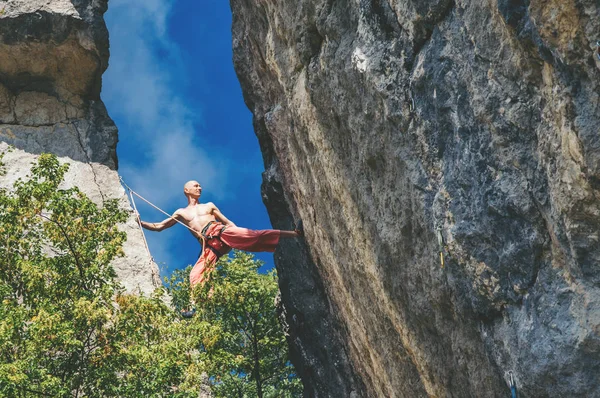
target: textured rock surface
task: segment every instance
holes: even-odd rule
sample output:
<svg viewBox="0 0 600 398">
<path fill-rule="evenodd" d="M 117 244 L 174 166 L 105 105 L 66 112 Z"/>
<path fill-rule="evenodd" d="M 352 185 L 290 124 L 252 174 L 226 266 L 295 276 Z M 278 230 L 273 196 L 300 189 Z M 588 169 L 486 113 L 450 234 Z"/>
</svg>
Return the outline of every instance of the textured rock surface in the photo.
<svg viewBox="0 0 600 398">
<path fill-rule="evenodd" d="M 304 218 L 307 246 L 287 242 L 276 255 L 285 321 L 295 362 L 305 384 L 307 396 L 354 397 L 507 397 L 507 374 L 513 370 L 521 397 L 565 396 L 600 397 L 600 247 L 598 231 L 600 224 L 600 61 L 596 42 L 600 39 L 600 4 L 595 0 L 481 0 L 354 0 L 258 1 L 232 0 L 234 62 L 265 158 L 264 198 L 275 226 L 289 228 L 294 216 Z M 436 228 L 440 226 L 447 244 L 446 269 L 440 269 Z"/>
<path fill-rule="evenodd" d="M 44 152 L 52 152 L 72 165 L 65 181 L 67 186 L 77 186 L 99 204 L 106 198 L 119 198 L 126 209 L 130 206 L 118 179 L 116 154 L 117 130 L 100 99 L 101 77 L 108 64 L 108 33 L 102 18 L 107 6 L 107 0 L 12 0 L 7 2 L 0 0 L 0 150 L 5 150 L 9 144 L 16 149 L 5 156 L 8 174 L 0 179 L 0 186 L 10 186 L 18 177 L 25 177 L 36 156 Z M 132 219 L 123 227 L 129 236 L 124 248 L 126 257 L 117 260 L 114 264 L 119 277 L 128 291 L 142 291 L 149 294 L 160 282 L 157 267 L 148 256 L 137 224 Z"/>
</svg>

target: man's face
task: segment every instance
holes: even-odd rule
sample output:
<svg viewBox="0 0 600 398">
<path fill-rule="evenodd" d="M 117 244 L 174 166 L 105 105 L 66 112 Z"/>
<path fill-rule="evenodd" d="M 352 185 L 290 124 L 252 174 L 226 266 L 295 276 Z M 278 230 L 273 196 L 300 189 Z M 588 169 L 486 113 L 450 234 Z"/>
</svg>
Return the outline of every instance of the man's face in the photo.
<svg viewBox="0 0 600 398">
<path fill-rule="evenodd" d="M 190 195 L 194 197 L 200 197 L 202 190 L 202 188 L 200 184 L 196 181 L 190 181 L 185 184 L 184 188 L 184 192 L 186 195 Z"/>
</svg>

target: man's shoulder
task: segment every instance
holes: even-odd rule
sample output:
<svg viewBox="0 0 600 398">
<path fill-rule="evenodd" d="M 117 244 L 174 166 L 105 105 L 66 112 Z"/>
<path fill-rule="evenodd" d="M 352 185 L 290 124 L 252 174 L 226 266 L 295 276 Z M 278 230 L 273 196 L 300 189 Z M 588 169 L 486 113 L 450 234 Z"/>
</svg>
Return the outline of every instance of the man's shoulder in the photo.
<svg viewBox="0 0 600 398">
<path fill-rule="evenodd" d="M 187 208 L 180 208 L 176 210 L 173 214 L 174 215 L 181 215 L 186 213 L 187 212 Z"/>
</svg>

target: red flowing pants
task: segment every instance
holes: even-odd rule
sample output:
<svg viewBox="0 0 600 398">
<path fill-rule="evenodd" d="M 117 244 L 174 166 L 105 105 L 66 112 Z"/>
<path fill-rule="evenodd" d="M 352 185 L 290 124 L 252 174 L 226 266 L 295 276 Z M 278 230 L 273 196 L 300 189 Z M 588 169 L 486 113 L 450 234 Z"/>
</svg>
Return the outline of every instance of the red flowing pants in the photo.
<svg viewBox="0 0 600 398">
<path fill-rule="evenodd" d="M 227 226 L 220 235 L 220 242 L 218 238 L 206 240 L 204 249 L 190 273 L 190 285 L 192 287 L 198 283 L 205 283 L 207 271 L 210 271 L 218 259 L 218 257 L 207 245 L 214 247 L 221 255 L 228 253 L 232 248 L 252 252 L 274 252 L 280 238 L 280 230 L 252 230 L 235 226 Z M 209 227 L 205 233 L 209 236 L 216 234 L 223 228 L 223 223 L 214 222 Z"/>
</svg>

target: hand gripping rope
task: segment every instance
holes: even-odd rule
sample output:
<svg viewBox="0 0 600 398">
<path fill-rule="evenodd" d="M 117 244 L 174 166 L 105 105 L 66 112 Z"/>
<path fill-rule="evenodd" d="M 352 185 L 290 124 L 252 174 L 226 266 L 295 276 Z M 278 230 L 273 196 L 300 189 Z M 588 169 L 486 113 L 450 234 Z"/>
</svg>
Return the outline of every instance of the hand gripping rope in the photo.
<svg viewBox="0 0 600 398">
<path fill-rule="evenodd" d="M 204 251 L 205 245 L 205 240 L 201 233 L 192 228 L 180 221 L 176 219 L 169 214 L 152 203 L 140 195 L 136 192 L 124 182 L 123 178 L 120 175 L 119 178 L 124 187 L 128 190 L 132 205 L 133 209 L 136 214 L 136 219 L 142 233 L 144 243 L 147 250 L 149 257 L 154 261 L 149 249 L 145 235 L 137 209 L 134 198 L 134 194 L 136 196 L 148 204 L 168 217 L 174 220 L 188 229 L 193 232 L 195 232 L 195 236 L 200 236 L 202 243 L 202 252 Z"/>
</svg>

